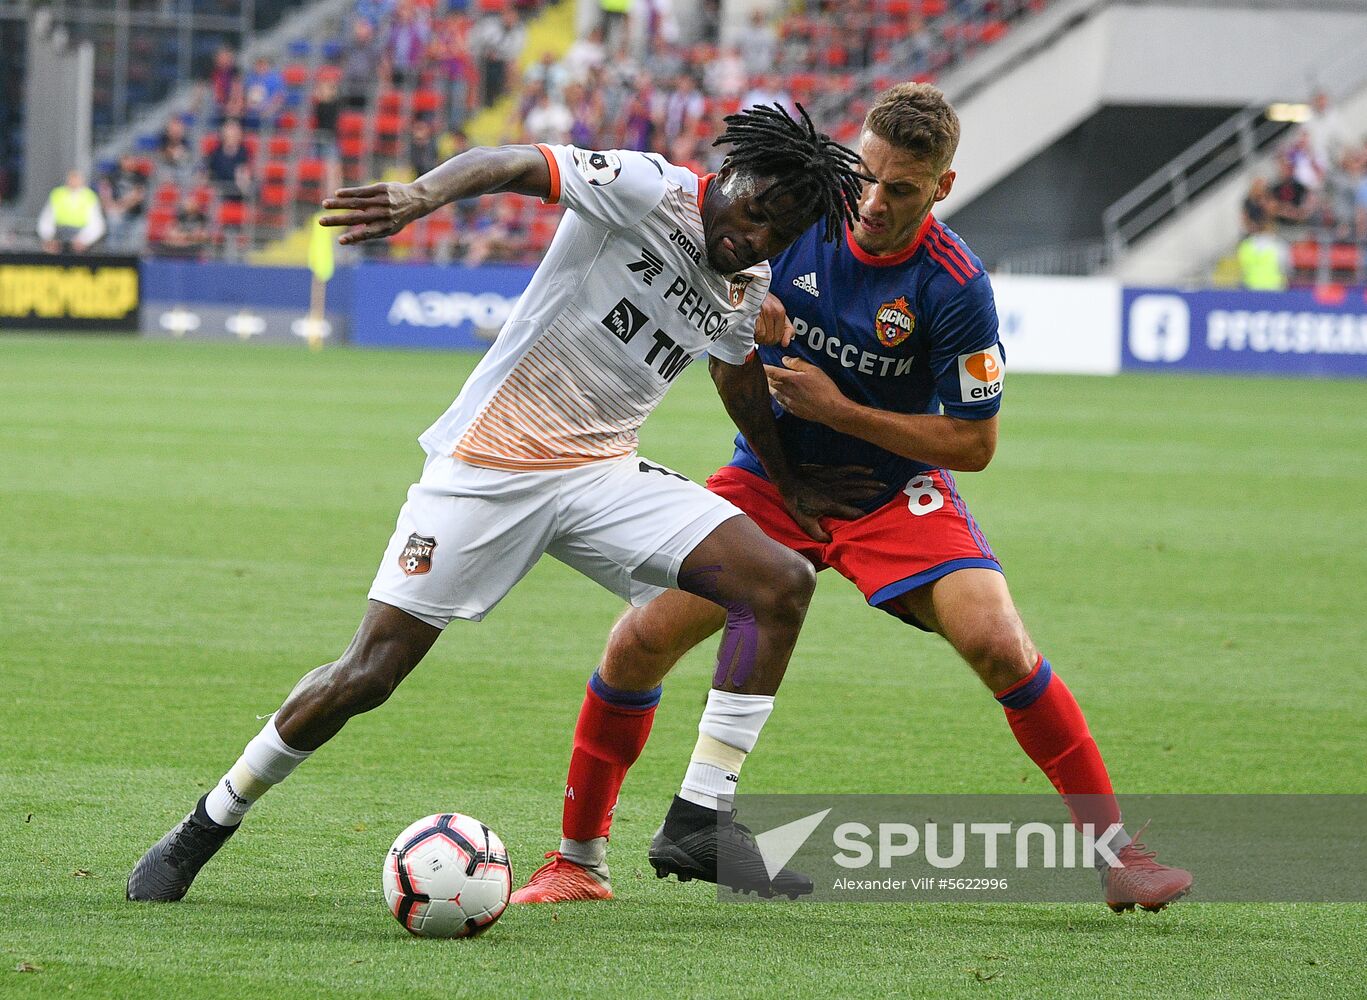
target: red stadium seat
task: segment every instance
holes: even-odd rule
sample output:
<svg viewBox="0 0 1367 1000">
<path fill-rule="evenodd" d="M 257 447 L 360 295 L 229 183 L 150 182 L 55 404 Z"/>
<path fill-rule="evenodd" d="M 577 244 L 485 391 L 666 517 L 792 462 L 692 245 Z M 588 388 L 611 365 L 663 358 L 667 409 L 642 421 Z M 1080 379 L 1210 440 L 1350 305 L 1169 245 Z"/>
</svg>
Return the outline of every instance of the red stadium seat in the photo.
<svg viewBox="0 0 1367 1000">
<path fill-rule="evenodd" d="M 1291 265 L 1295 270 L 1314 271 L 1319 267 L 1319 245 L 1312 241 L 1306 240 L 1293 244 L 1290 249 L 1290 259 Z"/>
<path fill-rule="evenodd" d="M 406 124 L 405 119 L 400 114 L 382 113 L 377 117 L 376 126 L 376 152 L 383 156 L 398 156 L 400 141 L 400 136 L 404 133 Z"/>
<path fill-rule="evenodd" d="M 283 111 L 277 118 L 276 126 L 281 131 L 291 131 L 297 127 L 298 119 L 294 112 L 288 111 Z"/>
<path fill-rule="evenodd" d="M 200 145 L 200 154 L 201 158 L 206 158 L 212 154 L 218 147 L 218 137 L 214 134 L 210 134 L 202 137 Z"/>
<path fill-rule="evenodd" d="M 366 151 L 365 139 L 358 137 L 345 137 L 338 140 L 338 150 L 344 160 L 358 160 L 364 156 Z"/>
<path fill-rule="evenodd" d="M 327 80 L 335 83 L 339 83 L 342 75 L 340 67 L 333 65 L 325 65 L 318 68 L 316 75 L 316 80 L 321 82 Z"/>
<path fill-rule="evenodd" d="M 326 181 L 326 165 L 323 160 L 315 159 L 300 160 L 297 166 L 297 185 L 295 195 L 296 201 L 316 204 L 323 198 L 323 188 Z"/>
<path fill-rule="evenodd" d="M 225 201 L 219 204 L 217 216 L 218 226 L 226 228 L 244 226 L 248 219 L 248 212 L 245 203 L 238 201 Z"/>
<path fill-rule="evenodd" d="M 291 155 L 293 147 L 292 141 L 288 136 L 282 135 L 276 135 L 269 140 L 268 147 L 269 155 L 274 158 L 287 158 Z"/>
<path fill-rule="evenodd" d="M 399 115 L 402 111 L 404 95 L 400 92 L 390 90 L 381 94 L 377 103 L 377 111 L 382 115 Z"/>
<path fill-rule="evenodd" d="M 247 134 L 243 136 L 243 146 L 250 160 L 255 160 L 259 151 L 260 141 L 258 136 L 251 134 Z"/>
<path fill-rule="evenodd" d="M 442 97 L 438 91 L 430 90 L 421 90 L 414 94 L 412 109 L 414 114 L 429 114 L 439 111 L 442 105 Z"/>
<path fill-rule="evenodd" d="M 165 208 L 174 208 L 180 199 L 180 190 L 174 183 L 166 183 L 158 186 L 154 193 L 153 201 L 155 206 Z"/>
<path fill-rule="evenodd" d="M 1353 244 L 1344 243 L 1332 245 L 1329 249 L 1329 261 L 1331 270 L 1338 271 L 1356 271 L 1359 265 L 1360 256 L 1358 247 Z"/>
<path fill-rule="evenodd" d="M 359 137 L 364 134 L 366 126 L 366 119 L 364 114 L 357 112 L 350 111 L 339 114 L 337 125 L 338 135 L 343 138 Z"/>
<path fill-rule="evenodd" d="M 309 75 L 309 71 L 307 66 L 302 64 L 290 64 L 285 67 L 282 74 L 286 85 L 292 87 L 298 87 L 303 85 L 308 81 Z"/>
<path fill-rule="evenodd" d="M 287 180 L 289 171 L 288 164 L 277 161 L 272 161 L 265 164 L 262 174 L 265 184 L 277 183 L 283 183 Z"/>
<path fill-rule="evenodd" d="M 166 232 L 174 222 L 176 214 L 174 210 L 162 207 L 154 207 L 148 214 L 147 237 L 150 243 L 156 244 L 164 240 Z"/>
</svg>

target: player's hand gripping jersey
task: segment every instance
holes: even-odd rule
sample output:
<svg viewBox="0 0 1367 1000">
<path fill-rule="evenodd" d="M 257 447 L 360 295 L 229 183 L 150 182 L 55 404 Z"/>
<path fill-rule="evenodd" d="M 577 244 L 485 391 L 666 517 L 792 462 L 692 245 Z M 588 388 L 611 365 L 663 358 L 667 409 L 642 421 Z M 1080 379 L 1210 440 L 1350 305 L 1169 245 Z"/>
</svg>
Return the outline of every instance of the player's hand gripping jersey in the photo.
<svg viewBox="0 0 1367 1000">
<path fill-rule="evenodd" d="M 998 412 L 1004 373 L 1004 358 L 990 283 L 981 263 L 957 236 L 929 216 L 910 248 L 888 257 L 873 257 L 861 250 L 846 231 L 846 245 L 823 242 L 816 226 L 772 261 L 772 289 L 789 312 L 795 331 L 789 347 L 760 347 L 763 363 L 781 366 L 783 356 L 797 356 L 822 368 L 849 398 L 868 406 L 899 413 L 939 413 L 962 419 L 986 419 Z M 931 468 L 818 423 L 795 418 L 773 404 L 789 461 L 798 464 L 867 466 L 889 489 L 859 506 L 871 512 L 884 504 L 915 476 Z M 741 436 L 731 463 L 763 477 L 764 470 Z"/>
<path fill-rule="evenodd" d="M 753 348 L 753 320 L 769 288 L 769 267 L 764 263 L 729 277 L 710 269 L 705 258 L 701 206 L 708 181 L 657 156 L 628 151 L 585 151 L 569 146 L 540 146 L 552 174 L 549 203 L 562 202 L 568 209 L 540 266 L 497 338 L 450 408 L 419 440 L 431 455 L 452 455 L 470 464 L 511 471 L 564 469 L 630 454 L 637 448 L 638 429 L 680 372 L 705 351 L 727 363 L 741 364 Z"/>
</svg>

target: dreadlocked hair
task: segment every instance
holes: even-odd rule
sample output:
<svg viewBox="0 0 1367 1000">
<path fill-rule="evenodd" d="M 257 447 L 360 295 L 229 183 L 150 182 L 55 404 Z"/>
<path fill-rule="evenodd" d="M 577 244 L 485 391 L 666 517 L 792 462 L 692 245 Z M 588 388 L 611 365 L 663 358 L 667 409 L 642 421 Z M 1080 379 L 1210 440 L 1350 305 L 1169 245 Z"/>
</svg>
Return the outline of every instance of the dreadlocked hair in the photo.
<svg viewBox="0 0 1367 1000">
<path fill-rule="evenodd" d="M 775 183 L 762 195 L 766 199 L 777 193 L 793 198 L 797 205 L 816 205 L 825 221 L 824 241 L 833 241 L 845 225 L 858 221 L 858 205 L 863 181 L 873 180 L 857 170 L 859 156 L 817 129 L 801 104 L 796 104 L 801 121 L 795 119 L 781 106 L 756 105 L 724 118 L 727 128 L 712 145 L 731 145 L 724 165 L 749 174 L 774 178 Z"/>
</svg>

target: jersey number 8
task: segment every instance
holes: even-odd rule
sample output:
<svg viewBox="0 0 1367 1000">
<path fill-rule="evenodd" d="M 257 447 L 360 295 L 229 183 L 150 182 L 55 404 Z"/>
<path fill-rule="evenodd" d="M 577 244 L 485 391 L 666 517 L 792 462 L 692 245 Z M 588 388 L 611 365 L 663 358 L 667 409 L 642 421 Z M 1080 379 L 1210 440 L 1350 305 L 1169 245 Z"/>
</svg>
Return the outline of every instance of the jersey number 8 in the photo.
<svg viewBox="0 0 1367 1000">
<path fill-rule="evenodd" d="M 927 475 L 919 475 L 910 480 L 903 491 L 908 497 L 908 508 L 913 515 L 922 516 L 933 512 L 943 507 L 945 501 L 943 495 L 936 487 L 932 478 Z"/>
</svg>

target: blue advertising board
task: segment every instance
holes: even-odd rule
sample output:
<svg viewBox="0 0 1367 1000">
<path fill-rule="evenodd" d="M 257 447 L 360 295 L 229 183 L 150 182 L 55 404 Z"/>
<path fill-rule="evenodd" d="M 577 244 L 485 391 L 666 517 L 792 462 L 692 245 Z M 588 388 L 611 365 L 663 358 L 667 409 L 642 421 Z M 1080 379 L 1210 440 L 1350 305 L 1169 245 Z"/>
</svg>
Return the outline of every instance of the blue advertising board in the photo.
<svg viewBox="0 0 1367 1000">
<path fill-rule="evenodd" d="M 350 342 L 360 346 L 484 350 L 491 343 L 535 272 L 531 267 L 497 266 L 478 267 L 365 263 L 353 268 Z"/>
<path fill-rule="evenodd" d="M 1367 296 L 1360 290 L 1257 292 L 1242 290 L 1187 291 L 1167 288 L 1125 288 L 1122 296 L 1123 370 L 1178 371 L 1333 377 L 1367 377 Z"/>
</svg>

